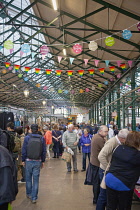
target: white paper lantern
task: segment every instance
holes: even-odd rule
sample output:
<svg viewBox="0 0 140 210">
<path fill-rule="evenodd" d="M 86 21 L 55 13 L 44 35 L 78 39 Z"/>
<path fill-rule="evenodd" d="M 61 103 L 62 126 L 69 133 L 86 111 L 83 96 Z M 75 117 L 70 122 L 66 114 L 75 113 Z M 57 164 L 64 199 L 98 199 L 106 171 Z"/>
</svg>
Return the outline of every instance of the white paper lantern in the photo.
<svg viewBox="0 0 140 210">
<path fill-rule="evenodd" d="M 89 50 L 93 51 L 97 50 L 98 46 L 96 42 L 94 41 L 90 41 L 89 45 L 88 43 L 89 49 Z"/>
</svg>

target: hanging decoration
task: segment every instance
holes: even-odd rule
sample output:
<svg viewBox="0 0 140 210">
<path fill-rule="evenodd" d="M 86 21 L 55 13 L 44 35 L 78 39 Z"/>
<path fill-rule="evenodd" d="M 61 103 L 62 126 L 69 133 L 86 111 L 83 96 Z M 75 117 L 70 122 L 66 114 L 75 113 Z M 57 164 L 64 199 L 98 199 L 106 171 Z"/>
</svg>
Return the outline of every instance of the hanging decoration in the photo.
<svg viewBox="0 0 140 210">
<path fill-rule="evenodd" d="M 95 65 L 97 68 L 99 61 L 99 60 L 95 60 L 94 63 L 95 61 Z"/>
<path fill-rule="evenodd" d="M 9 70 L 12 70 L 14 68 L 11 66 L 10 65 Z"/>
<path fill-rule="evenodd" d="M 93 84 L 92 86 L 92 90 L 95 90 L 95 86 Z"/>
<path fill-rule="evenodd" d="M 60 76 L 62 72 L 62 70 L 56 70 L 56 76 L 60 77 Z"/>
<path fill-rule="evenodd" d="M 121 77 L 121 73 L 119 73 L 118 75 L 117 73 L 117 78 L 120 78 Z"/>
<path fill-rule="evenodd" d="M 99 70 L 102 75 L 104 75 L 104 72 L 105 68 L 100 68 Z"/>
<path fill-rule="evenodd" d="M 113 76 L 112 78 L 111 76 L 110 81 L 113 82 L 114 80 Z"/>
<path fill-rule="evenodd" d="M 15 72 L 19 72 L 18 71 L 20 67 L 20 65 L 16 65 L 15 63 L 14 68 Z"/>
<path fill-rule="evenodd" d="M 131 81 L 128 81 L 127 84 L 130 85 L 131 85 Z"/>
<path fill-rule="evenodd" d="M 49 51 L 49 47 L 48 49 L 47 45 L 44 45 L 40 47 L 40 53 L 42 56 L 43 61 L 45 57 L 48 53 Z"/>
<path fill-rule="evenodd" d="M 106 46 L 113 46 L 115 43 L 115 41 L 113 37 L 106 37 L 105 42 Z"/>
<path fill-rule="evenodd" d="M 39 82 L 38 84 L 37 82 L 36 87 L 40 88 L 41 86 Z"/>
<path fill-rule="evenodd" d="M 90 90 L 91 89 L 87 88 L 86 87 L 85 92 L 89 92 Z"/>
<path fill-rule="evenodd" d="M 14 46 L 12 41 L 10 40 L 8 40 L 4 42 L 4 48 L 10 50 L 10 53 L 14 52 L 13 51 L 13 46 Z"/>
<path fill-rule="evenodd" d="M 9 68 L 11 64 L 8 62 L 4 62 L 6 69 L 10 69 Z"/>
<path fill-rule="evenodd" d="M 84 59 L 85 65 L 86 66 L 88 62 L 89 59 Z"/>
<path fill-rule="evenodd" d="M 50 92 L 54 92 L 54 88 L 50 88 Z"/>
<path fill-rule="evenodd" d="M 97 50 L 98 46 L 96 42 L 94 41 L 90 41 L 89 45 L 88 43 L 89 50 L 93 51 Z"/>
<path fill-rule="evenodd" d="M 24 53 L 29 53 L 30 51 L 30 45 L 26 43 L 27 44 L 23 44 L 21 47 L 21 51 Z"/>
<path fill-rule="evenodd" d="M 25 77 L 23 78 L 26 83 L 28 80 L 28 79 L 29 78 Z"/>
<path fill-rule="evenodd" d="M 35 53 L 33 51 L 31 54 L 31 55 L 32 60 L 35 56 Z"/>
<path fill-rule="evenodd" d="M 39 68 L 35 68 L 35 74 L 38 75 L 41 69 Z"/>
<path fill-rule="evenodd" d="M 3 69 L 2 72 L 3 74 L 7 73 L 6 69 Z"/>
<path fill-rule="evenodd" d="M 98 84 L 98 87 L 101 88 L 102 88 L 102 84 Z"/>
<path fill-rule="evenodd" d="M 117 62 L 117 66 L 120 67 L 121 61 L 119 59 Z"/>
<path fill-rule="evenodd" d="M 46 68 L 46 72 L 45 70 L 47 76 L 51 76 L 50 75 L 52 71 L 53 70 L 47 69 Z"/>
<path fill-rule="evenodd" d="M 73 49 L 74 53 L 79 54 L 82 52 L 82 46 L 79 44 L 75 44 L 74 46 L 73 44 Z"/>
<path fill-rule="evenodd" d="M 58 62 L 60 63 L 62 59 L 62 56 L 58 56 Z"/>
<path fill-rule="evenodd" d="M 132 36 L 132 34 L 130 30 L 124 30 L 122 34 L 123 38 L 129 40 Z"/>
<path fill-rule="evenodd" d="M 74 60 L 74 58 L 70 57 L 70 62 L 71 66 Z"/>
<path fill-rule="evenodd" d="M 28 73 L 28 72 L 30 69 L 30 67 L 24 67 L 26 73 Z"/>
<path fill-rule="evenodd" d="M 2 50 L 3 46 L 0 46 L 0 50 Z"/>
<path fill-rule="evenodd" d="M 71 94 L 74 94 L 76 92 L 73 90 L 71 90 Z"/>
<path fill-rule="evenodd" d="M 95 75 L 94 74 L 94 69 L 89 69 L 88 71 L 91 76 Z"/>
<path fill-rule="evenodd" d="M 49 87 L 45 86 L 44 85 L 43 90 L 47 90 L 48 88 Z"/>
<path fill-rule="evenodd" d="M 110 61 L 109 60 L 105 60 L 106 67 L 108 67 Z"/>
<path fill-rule="evenodd" d="M 72 76 L 73 74 L 73 70 L 67 70 L 67 72 L 68 76 Z"/>
<path fill-rule="evenodd" d="M 140 31 L 140 21 L 137 25 L 138 30 Z"/>
<path fill-rule="evenodd" d="M 83 93 L 84 91 L 85 90 L 81 89 L 80 88 L 79 93 Z"/>
<path fill-rule="evenodd" d="M 64 90 L 58 89 L 58 93 L 62 93 L 63 91 Z"/>
<path fill-rule="evenodd" d="M 25 52 L 20 51 L 20 57 L 22 57 L 24 53 Z"/>
<path fill-rule="evenodd" d="M 120 68 L 123 68 L 121 69 L 125 71 L 126 69 L 126 64 L 122 64 L 121 63 Z"/>
<path fill-rule="evenodd" d="M 81 78 L 83 76 L 84 72 L 84 70 L 78 70 L 78 72 Z"/>
<path fill-rule="evenodd" d="M 112 73 L 114 73 L 115 72 L 115 68 L 116 67 L 112 66 L 110 67 L 109 68 Z"/>
<path fill-rule="evenodd" d="M 21 73 L 17 75 L 19 76 L 17 77 L 22 78 L 23 74 L 22 75 Z"/>
<path fill-rule="evenodd" d="M 68 90 L 64 90 L 64 93 L 67 94 L 70 92 Z"/>
<path fill-rule="evenodd" d="M 104 81 L 104 84 L 107 85 L 108 85 L 108 81 Z"/>
<path fill-rule="evenodd" d="M 129 67 L 131 68 L 133 63 L 132 59 L 131 61 L 130 59 L 128 62 Z"/>
</svg>

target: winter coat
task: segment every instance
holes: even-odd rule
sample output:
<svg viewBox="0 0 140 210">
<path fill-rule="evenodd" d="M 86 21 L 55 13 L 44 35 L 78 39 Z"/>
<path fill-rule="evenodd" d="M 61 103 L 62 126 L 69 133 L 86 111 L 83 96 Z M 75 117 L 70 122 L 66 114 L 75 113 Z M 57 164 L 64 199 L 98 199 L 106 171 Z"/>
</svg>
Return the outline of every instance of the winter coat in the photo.
<svg viewBox="0 0 140 210">
<path fill-rule="evenodd" d="M 85 153 L 90 153 L 91 149 L 91 144 L 92 135 L 90 134 L 87 135 L 89 136 L 85 136 L 83 133 L 80 139 L 80 144 L 82 147 L 82 152 Z M 85 146 L 85 144 L 90 144 L 89 146 Z"/>
<path fill-rule="evenodd" d="M 44 136 L 44 138 L 47 146 L 49 143 L 49 145 L 52 144 L 52 132 L 49 130 L 47 130 Z"/>
</svg>

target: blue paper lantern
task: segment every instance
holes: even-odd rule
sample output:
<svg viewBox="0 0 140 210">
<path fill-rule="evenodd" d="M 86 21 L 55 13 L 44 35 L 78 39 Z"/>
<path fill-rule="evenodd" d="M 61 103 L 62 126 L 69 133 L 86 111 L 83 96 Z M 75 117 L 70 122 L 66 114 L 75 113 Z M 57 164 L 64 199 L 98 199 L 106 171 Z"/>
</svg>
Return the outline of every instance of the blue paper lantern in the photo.
<svg viewBox="0 0 140 210">
<path fill-rule="evenodd" d="M 28 79 L 26 76 L 24 79 L 25 82 L 29 80 Z"/>
<path fill-rule="evenodd" d="M 104 84 L 107 85 L 108 85 L 108 81 L 104 81 Z"/>
<path fill-rule="evenodd" d="M 66 90 L 64 92 L 65 94 L 69 94 L 67 93 L 70 91 Z"/>
<path fill-rule="evenodd" d="M 122 34 L 123 38 L 129 40 L 132 36 L 132 34 L 130 30 L 124 30 Z"/>
<path fill-rule="evenodd" d="M 23 44 L 21 47 L 21 51 L 24 53 L 29 53 L 30 51 L 30 45 L 28 44 Z"/>
</svg>

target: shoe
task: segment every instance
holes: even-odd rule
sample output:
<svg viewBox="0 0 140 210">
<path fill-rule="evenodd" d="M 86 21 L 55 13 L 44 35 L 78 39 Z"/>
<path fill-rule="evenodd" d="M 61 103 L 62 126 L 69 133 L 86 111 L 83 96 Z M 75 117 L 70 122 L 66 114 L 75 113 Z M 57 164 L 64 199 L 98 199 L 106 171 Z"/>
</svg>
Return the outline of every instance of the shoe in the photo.
<svg viewBox="0 0 140 210">
<path fill-rule="evenodd" d="M 38 201 L 36 200 L 35 200 L 30 201 L 34 204 Z"/>
<path fill-rule="evenodd" d="M 83 172 L 87 170 L 83 169 L 80 171 Z"/>
<path fill-rule="evenodd" d="M 59 158 L 59 157 L 60 156 L 56 157 Z"/>
<path fill-rule="evenodd" d="M 70 168 L 67 172 L 71 172 Z"/>
<path fill-rule="evenodd" d="M 77 168 L 75 171 L 74 169 L 74 173 L 77 173 L 78 172 Z"/>
<path fill-rule="evenodd" d="M 57 158 L 55 156 L 52 158 Z"/>
<path fill-rule="evenodd" d="M 31 199 L 31 196 L 27 195 L 25 196 L 29 199 Z"/>
</svg>

